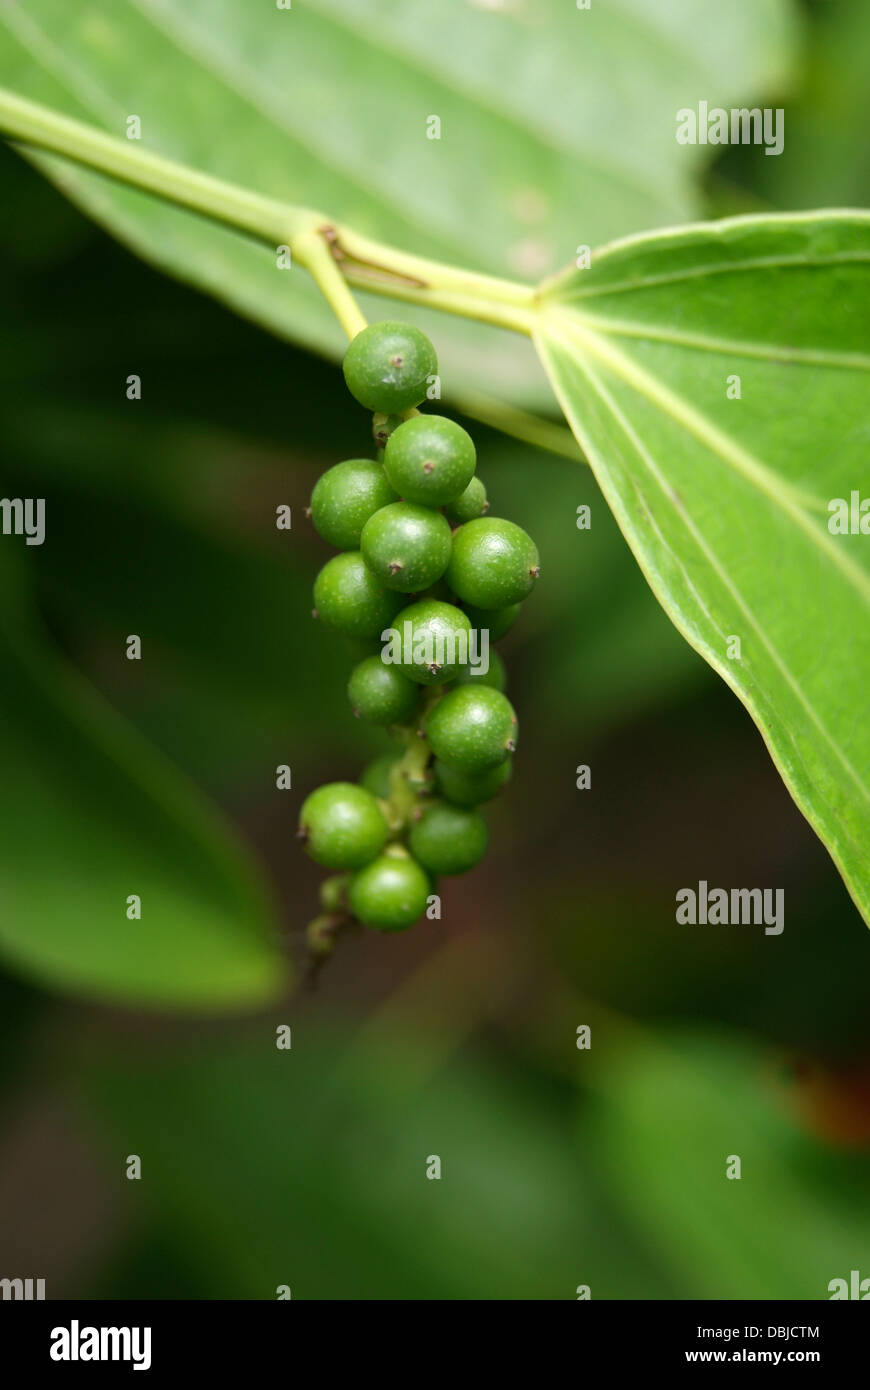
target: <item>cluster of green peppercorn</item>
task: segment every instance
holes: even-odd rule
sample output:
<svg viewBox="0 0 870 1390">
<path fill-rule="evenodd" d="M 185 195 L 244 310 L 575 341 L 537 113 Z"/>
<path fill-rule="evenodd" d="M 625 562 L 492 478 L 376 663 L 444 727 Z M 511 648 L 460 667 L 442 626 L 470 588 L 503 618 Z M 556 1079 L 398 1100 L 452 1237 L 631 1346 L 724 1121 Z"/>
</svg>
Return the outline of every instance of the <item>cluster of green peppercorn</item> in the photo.
<svg viewBox="0 0 870 1390">
<path fill-rule="evenodd" d="M 309 513 L 319 534 L 341 552 L 325 564 L 314 585 L 314 615 L 343 636 L 368 646 L 349 678 L 348 695 L 355 714 L 390 730 L 403 747 L 370 765 L 359 783 L 330 783 L 310 794 L 301 807 L 299 834 L 313 860 L 340 875 L 325 882 L 320 895 L 327 914 L 308 929 L 311 950 L 327 952 L 337 923 L 354 920 L 385 931 L 407 928 L 424 913 L 438 876 L 466 872 L 482 859 L 489 835 L 477 806 L 493 797 L 509 776 L 518 733 L 515 712 L 503 692 L 505 670 L 496 652 L 489 652 L 489 672 L 479 675 L 450 656 L 464 651 L 472 633 L 487 629 L 492 642 L 508 631 L 539 574 L 538 553 L 528 534 L 511 522 L 489 517 L 486 490 L 476 474 L 476 451 L 469 433 L 448 418 L 416 411 L 438 371 L 434 348 L 423 332 L 403 323 L 373 323 L 352 340 L 343 363 L 345 381 L 354 398 L 372 412 L 377 459 L 350 459 L 329 469 L 314 486 Z M 404 636 L 399 657 L 384 661 L 387 632 Z"/>
</svg>

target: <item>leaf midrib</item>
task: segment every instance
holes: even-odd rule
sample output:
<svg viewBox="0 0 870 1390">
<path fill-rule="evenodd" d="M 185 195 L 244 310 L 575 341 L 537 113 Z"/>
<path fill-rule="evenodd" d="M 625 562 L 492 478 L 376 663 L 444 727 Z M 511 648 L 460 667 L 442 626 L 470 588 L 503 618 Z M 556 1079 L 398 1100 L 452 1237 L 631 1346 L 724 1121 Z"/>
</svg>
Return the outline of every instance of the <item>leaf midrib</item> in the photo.
<svg viewBox="0 0 870 1390">
<path fill-rule="evenodd" d="M 870 609 L 870 575 L 823 530 L 805 510 L 805 505 L 818 510 L 821 499 L 792 487 L 772 468 L 747 450 L 699 410 L 591 328 L 576 311 L 561 308 L 544 314 L 541 327 L 544 332 L 554 332 L 572 347 L 581 359 L 590 354 L 609 367 L 630 386 L 687 431 L 753 485 L 804 531 L 814 543 L 847 577 Z"/>
<path fill-rule="evenodd" d="M 796 348 L 778 343 L 762 343 L 737 339 L 729 340 L 656 326 L 644 323 L 596 316 L 582 311 L 582 318 L 584 323 L 607 334 L 637 338 L 726 355 L 757 358 L 761 360 L 870 371 L 870 357 L 857 353 L 834 353 L 821 350 Z"/>
<path fill-rule="evenodd" d="M 836 759 L 852 780 L 866 802 L 870 803 L 870 789 L 846 757 L 835 738 L 828 730 L 801 690 L 800 685 L 738 588 L 729 577 L 714 551 L 686 513 L 674 508 L 674 514 L 688 530 L 724 586 L 731 593 L 799 703 L 831 749 Z M 672 505 L 670 490 L 653 457 L 600 380 L 573 339 L 552 332 L 543 336 L 560 343 L 568 358 L 579 366 L 629 441 L 667 501 Z M 740 687 L 709 646 L 704 642 L 704 655 L 743 701 L 753 704 L 746 689 Z M 696 596 L 702 609 L 708 616 L 712 626 L 719 627 L 670 544 L 666 549 L 678 563 L 688 586 Z M 764 723 L 756 706 L 757 721 L 776 765 L 780 767 L 780 759 L 766 734 Z M 801 758 L 805 785 L 812 786 L 812 779 L 809 770 Z M 790 740 L 796 756 L 800 758 L 800 750 L 795 741 Z M 593 454 L 586 439 L 582 444 L 589 457 Z"/>
</svg>

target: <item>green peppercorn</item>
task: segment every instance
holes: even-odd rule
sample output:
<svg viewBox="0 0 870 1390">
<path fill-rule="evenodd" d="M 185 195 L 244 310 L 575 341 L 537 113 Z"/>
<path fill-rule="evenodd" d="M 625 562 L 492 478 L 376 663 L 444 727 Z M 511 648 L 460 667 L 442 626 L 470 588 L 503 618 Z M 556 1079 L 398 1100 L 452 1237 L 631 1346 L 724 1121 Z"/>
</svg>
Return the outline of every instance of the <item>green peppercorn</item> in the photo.
<svg viewBox="0 0 870 1390">
<path fill-rule="evenodd" d="M 318 479 L 311 496 L 311 518 L 316 529 L 323 539 L 340 550 L 355 550 L 359 548 L 362 529 L 368 519 L 380 509 L 397 500 L 397 496 L 389 484 L 381 464 L 369 459 L 351 459 L 333 466 Z"/>
<path fill-rule="evenodd" d="M 410 502 L 437 508 L 457 498 L 467 487 L 475 471 L 476 455 L 473 441 L 463 428 L 447 418 L 434 415 L 419 415 L 406 421 L 390 436 L 385 449 L 384 468 L 390 484 L 401 497 Z"/>
<path fill-rule="evenodd" d="M 518 603 L 502 608 L 487 610 L 482 609 L 469 604 L 464 604 L 464 608 L 473 629 L 479 632 L 488 630 L 490 643 L 497 641 L 508 632 L 519 616 L 523 604 Z"/>
<path fill-rule="evenodd" d="M 531 591 L 540 572 L 538 553 L 533 541 L 523 529 L 504 519 L 485 517 L 468 522 L 454 533 L 452 552 L 446 574 L 448 585 L 463 601 L 485 610 L 500 609 L 520 601 Z"/>
<path fill-rule="evenodd" d="M 328 868 L 337 870 L 358 869 L 375 859 L 385 845 L 389 832 L 385 818 L 375 798 L 363 788 L 350 783 L 337 782 L 321 786 L 307 797 L 300 810 L 299 834 L 309 855 L 317 862 Z"/>
<path fill-rule="evenodd" d="M 461 524 L 483 516 L 489 507 L 485 486 L 478 476 L 474 476 L 462 493 L 451 502 L 445 506 L 445 513 L 451 521 Z"/>
<path fill-rule="evenodd" d="M 478 688 L 466 685 L 450 690 L 432 709 L 426 721 L 427 736 L 436 757 L 449 766 L 476 775 L 501 763 L 517 745 L 517 720 L 512 707 L 504 695 L 489 687 Z"/>
<path fill-rule="evenodd" d="M 394 753 L 387 753 L 377 758 L 367 765 L 360 778 L 360 785 L 378 799 L 387 800 L 391 794 L 390 775 L 393 767 L 398 759 L 398 755 Z"/>
<path fill-rule="evenodd" d="M 401 610 L 395 619 L 391 651 L 385 647 L 384 655 L 389 654 L 406 677 L 423 685 L 434 685 L 452 682 L 467 662 L 470 625 L 465 614 L 455 606 L 432 599 L 423 599 Z"/>
<path fill-rule="evenodd" d="M 451 554 L 451 531 L 448 521 L 441 513 L 407 502 L 398 502 L 384 507 L 371 516 L 363 528 L 360 546 L 365 561 L 378 580 L 388 588 L 405 593 L 417 593 L 435 583 L 445 571 Z"/>
<path fill-rule="evenodd" d="M 430 884 L 425 872 L 418 862 L 406 854 L 383 854 L 352 877 L 348 890 L 348 898 L 352 912 L 363 924 L 377 929 L 393 931 L 406 929 L 421 917 L 425 911 L 430 890 Z"/>
<path fill-rule="evenodd" d="M 512 761 L 507 757 L 503 762 L 479 774 L 469 774 L 448 766 L 437 760 L 434 765 L 435 784 L 438 791 L 444 798 L 460 806 L 476 806 L 493 798 L 510 778 L 512 771 Z"/>
<path fill-rule="evenodd" d="M 464 668 L 459 674 L 456 680 L 456 685 L 487 686 L 504 693 L 507 678 L 503 661 L 496 650 L 490 649 L 488 653 L 488 670 L 484 673 L 479 673 L 470 667 Z"/>
<path fill-rule="evenodd" d="M 384 726 L 409 722 L 415 714 L 420 701 L 420 689 L 395 666 L 385 664 L 379 656 L 369 656 L 355 667 L 348 684 L 348 696 L 354 713 L 372 723 Z"/>
<path fill-rule="evenodd" d="M 383 414 L 400 414 L 420 404 L 425 397 L 429 378 L 437 373 L 437 360 L 434 347 L 426 335 L 411 325 L 383 320 L 368 326 L 351 341 L 343 360 L 343 371 L 348 388 L 357 401 L 368 409 Z"/>
<path fill-rule="evenodd" d="M 424 810 L 419 820 L 413 824 L 409 836 L 409 846 L 413 855 L 428 872 L 436 874 L 454 875 L 466 872 L 480 862 L 486 851 L 489 836 L 486 823 L 479 812 L 443 802 L 436 802 Z"/>
<path fill-rule="evenodd" d="M 402 596 L 385 589 L 368 569 L 360 552 L 350 551 L 335 556 L 324 565 L 316 579 L 314 589 L 314 610 L 317 617 L 345 636 L 361 638 L 378 638 L 383 630 L 389 627 L 402 603 Z"/>
</svg>

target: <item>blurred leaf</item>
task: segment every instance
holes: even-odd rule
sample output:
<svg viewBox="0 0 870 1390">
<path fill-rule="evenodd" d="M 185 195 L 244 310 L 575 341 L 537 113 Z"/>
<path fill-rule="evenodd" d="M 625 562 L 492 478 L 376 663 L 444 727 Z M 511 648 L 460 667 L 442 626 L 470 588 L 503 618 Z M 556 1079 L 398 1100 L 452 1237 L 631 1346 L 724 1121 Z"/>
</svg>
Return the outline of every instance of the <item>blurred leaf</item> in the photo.
<svg viewBox="0 0 870 1390">
<path fill-rule="evenodd" d="M 825 0 L 809 9 L 811 27 L 806 45 L 800 88 L 788 102 L 786 138 L 781 156 L 740 162 L 740 171 L 758 193 L 782 209 L 806 209 L 817 207 L 867 207 L 870 203 L 870 144 L 865 137 L 870 119 L 870 9 L 865 0 Z"/>
<path fill-rule="evenodd" d="M 662 1045 L 651 1036 L 609 1066 L 596 1080 L 599 1113 L 583 1131 L 626 1217 L 651 1241 L 685 1297 L 720 1299 L 827 1299 L 829 1280 L 846 1276 L 864 1260 L 870 1236 L 865 1160 L 829 1154 L 799 1134 L 776 1101 L 771 1073 L 752 1049 L 727 1040 L 691 1034 Z M 741 1178 L 726 1178 L 726 1162 L 733 1154 L 741 1159 Z"/>
<path fill-rule="evenodd" d="M 255 1007 L 275 997 L 284 984 L 285 967 L 272 934 L 275 922 L 256 869 L 214 810 L 72 671 L 53 655 L 38 634 L 21 574 L 5 549 L 0 598 L 0 760 L 10 793 L 0 850 L 0 947 L 13 967 L 48 985 L 126 1004 L 206 1010 Z M 127 920 L 127 898 L 134 893 L 141 898 L 141 920 Z"/>
<path fill-rule="evenodd" d="M 538 343 L 561 403 L 651 587 L 678 629 L 741 698 L 758 726 L 788 789 L 829 850 L 865 919 L 870 920 L 870 726 L 859 718 L 870 679 L 870 648 L 865 640 L 870 602 L 870 554 L 865 536 L 830 534 L 828 500 L 848 497 L 866 479 L 868 381 L 865 326 L 870 309 L 870 216 L 821 213 L 806 217 L 741 219 L 631 239 L 597 254 L 591 269 L 556 278 L 546 289 Z M 730 399 L 725 389 L 734 372 L 741 378 L 741 399 Z M 734 635 L 741 641 L 739 656 L 728 650 Z"/>
<path fill-rule="evenodd" d="M 290 1284 L 293 1299 L 570 1299 L 587 1271 L 617 1296 L 640 1296 L 652 1277 L 648 1260 L 621 1228 L 600 1193 L 593 1192 L 569 1140 L 570 1093 L 554 1097 L 533 1078 L 465 1058 L 429 1077 L 428 1040 L 415 1030 L 403 1031 L 397 1047 L 372 1046 L 370 1039 L 313 1025 L 310 1013 L 292 1028 L 292 1050 L 277 1051 L 273 1026 L 242 1046 L 201 1048 L 172 1056 L 94 1058 L 84 1069 L 85 1092 L 116 1148 L 135 1132 L 147 1175 L 142 1194 L 169 1224 L 209 1297 L 274 1299 L 277 1285 Z M 426 1179 L 427 1161 L 433 1153 L 442 1159 L 441 1180 Z"/>
<path fill-rule="evenodd" d="M 786 0 L 738 0 L 713 10 L 704 0 L 670 0 L 666 6 L 627 0 L 582 12 L 560 0 L 543 0 L 494 12 L 456 0 L 312 0 L 285 12 L 236 0 L 129 0 L 89 0 L 71 7 L 65 0 L 29 0 L 28 5 L 0 5 L 0 82 L 18 92 L 124 136 L 128 115 L 140 117 L 144 146 L 269 195 L 312 208 L 417 253 L 533 280 L 573 257 L 576 246 L 698 215 L 694 179 L 710 151 L 675 142 L 675 112 L 687 103 L 743 101 L 781 83 L 789 72 L 793 42 L 792 13 Z M 233 233 L 56 159 L 34 156 L 41 167 L 74 199 L 136 251 L 286 336 L 336 356 L 342 349 L 341 334 L 305 273 L 277 273 L 274 255 Z M 414 310 L 411 317 L 436 330 L 446 391 L 477 385 L 517 403 L 553 405 L 528 343 L 492 329 L 438 319 Z M 441 119 L 441 139 L 426 139 L 431 115 Z"/>
</svg>

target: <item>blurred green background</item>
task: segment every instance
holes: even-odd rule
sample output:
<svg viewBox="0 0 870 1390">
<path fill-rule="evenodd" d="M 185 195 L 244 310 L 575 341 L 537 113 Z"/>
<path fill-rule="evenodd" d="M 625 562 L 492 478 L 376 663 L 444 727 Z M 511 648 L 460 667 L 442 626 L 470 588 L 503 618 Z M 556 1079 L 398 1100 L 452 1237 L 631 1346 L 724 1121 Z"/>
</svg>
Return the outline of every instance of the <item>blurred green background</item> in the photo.
<svg viewBox="0 0 870 1390">
<path fill-rule="evenodd" d="M 444 918 L 393 938 L 371 933 L 344 941 L 313 994 L 301 986 L 302 943 L 321 877 L 292 840 L 300 800 L 322 780 L 351 778 L 386 742 L 353 720 L 344 693 L 349 654 L 310 622 L 310 583 L 328 553 L 303 517 L 314 479 L 334 461 L 368 451 L 367 424 L 332 363 L 288 345 L 132 257 L 4 146 L 0 281 L 4 496 L 46 497 L 47 541 L 39 548 L 5 537 L 0 548 L 0 733 L 6 810 L 0 856 L 0 1037 L 0 1276 L 46 1277 L 49 1297 L 270 1298 L 285 1284 L 294 1298 L 569 1299 L 585 1284 L 595 1298 L 825 1298 L 830 1279 L 870 1273 L 868 935 L 826 854 L 785 793 L 750 719 L 659 611 L 585 468 L 471 424 L 494 511 L 520 521 L 536 538 L 545 566 L 541 586 L 502 648 L 523 733 L 513 784 L 490 812 L 492 852 L 472 876 L 442 884 Z M 706 213 L 870 203 L 866 126 L 870 14 L 861 0 L 788 7 L 789 55 L 774 46 L 754 73 L 758 103 L 786 105 L 785 153 L 733 148 L 694 174 L 694 198 Z M 677 925 L 673 895 L 703 878 L 713 885 L 783 887 L 786 931 Z M 142 895 L 142 923 L 125 919 L 128 893 Z M 129 633 L 143 637 L 142 662 L 124 659 Z M 274 529 L 278 505 L 292 506 L 292 531 Z M 277 765 L 292 766 L 292 791 L 275 789 Z M 141 403 L 124 399 L 131 372 L 143 380 Z M 726 1158 L 742 1157 L 742 1180 L 725 1180 Z M 591 765 L 591 790 L 574 787 L 579 763 Z M 129 1154 L 142 1157 L 142 1181 L 126 1179 Z M 592 530 L 576 530 L 579 505 L 592 507 Z M 274 1045 L 279 1024 L 293 1029 L 289 1052 Z M 441 1181 L 425 1178 L 431 1154 L 441 1157 Z M 577 1050 L 576 1030 L 591 1027 L 592 1049 Z M 641 35 L 642 7 L 624 6 Z"/>
</svg>

